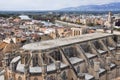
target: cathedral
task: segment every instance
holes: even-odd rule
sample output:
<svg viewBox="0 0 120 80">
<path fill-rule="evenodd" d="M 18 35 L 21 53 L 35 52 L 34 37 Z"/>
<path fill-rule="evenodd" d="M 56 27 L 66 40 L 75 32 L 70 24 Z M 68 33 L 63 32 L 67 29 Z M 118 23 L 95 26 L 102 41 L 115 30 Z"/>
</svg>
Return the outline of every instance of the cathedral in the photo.
<svg viewBox="0 0 120 80">
<path fill-rule="evenodd" d="M 27 44 L 22 47 L 23 48 L 18 49 L 15 51 L 6 53 L 3 61 L 4 71 L 4 80 L 116 80 L 116 78 L 120 76 L 120 36 L 118 35 L 111 34 L 105 33 L 90 33 L 92 34 L 87 34 L 83 35 L 58 39 L 51 40 L 38 42 Z"/>
</svg>

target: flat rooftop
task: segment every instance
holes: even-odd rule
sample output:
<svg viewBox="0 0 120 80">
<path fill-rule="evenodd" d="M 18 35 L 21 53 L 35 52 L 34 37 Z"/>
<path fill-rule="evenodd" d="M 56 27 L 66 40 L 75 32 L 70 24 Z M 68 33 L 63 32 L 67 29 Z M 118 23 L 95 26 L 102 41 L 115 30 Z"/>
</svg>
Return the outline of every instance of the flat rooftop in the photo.
<svg viewBox="0 0 120 80">
<path fill-rule="evenodd" d="M 78 35 L 80 36 L 70 37 L 57 39 L 45 41 L 38 42 L 27 44 L 22 47 L 22 49 L 27 50 L 35 51 L 33 50 L 37 51 L 36 50 L 40 51 L 54 48 L 59 47 L 61 47 L 74 44 L 77 43 L 79 43 L 90 40 L 93 40 L 106 37 L 111 36 L 114 34 L 102 33 L 90 33 L 92 34 Z"/>
</svg>

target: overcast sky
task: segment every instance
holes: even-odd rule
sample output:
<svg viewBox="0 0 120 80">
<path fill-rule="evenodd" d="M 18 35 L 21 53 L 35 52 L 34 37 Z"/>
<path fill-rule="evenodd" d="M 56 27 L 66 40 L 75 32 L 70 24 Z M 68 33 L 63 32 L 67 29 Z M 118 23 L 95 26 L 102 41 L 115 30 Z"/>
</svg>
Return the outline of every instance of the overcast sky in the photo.
<svg viewBox="0 0 120 80">
<path fill-rule="evenodd" d="M 0 10 L 55 10 L 68 7 L 72 7 L 84 5 L 99 4 L 104 4 L 114 2 L 120 2 L 120 0 L 1 0 L 0 3 Z"/>
</svg>

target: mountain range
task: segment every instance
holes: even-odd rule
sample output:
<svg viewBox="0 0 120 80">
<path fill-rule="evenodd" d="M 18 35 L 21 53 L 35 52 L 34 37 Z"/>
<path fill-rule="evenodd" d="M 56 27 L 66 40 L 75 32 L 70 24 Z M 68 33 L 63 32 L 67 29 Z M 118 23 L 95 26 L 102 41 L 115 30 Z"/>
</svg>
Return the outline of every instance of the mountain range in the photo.
<svg viewBox="0 0 120 80">
<path fill-rule="evenodd" d="M 71 7 L 60 9 L 60 11 L 120 11 L 120 2 L 117 2 L 113 3 L 106 4 L 98 5 L 87 5 L 75 7 Z"/>
</svg>

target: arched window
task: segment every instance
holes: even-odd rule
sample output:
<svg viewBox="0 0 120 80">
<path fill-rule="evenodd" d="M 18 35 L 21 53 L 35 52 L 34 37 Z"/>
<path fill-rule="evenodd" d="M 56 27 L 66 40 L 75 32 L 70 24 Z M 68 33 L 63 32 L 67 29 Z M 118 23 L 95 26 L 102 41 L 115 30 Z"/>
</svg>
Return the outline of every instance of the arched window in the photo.
<svg viewBox="0 0 120 80">
<path fill-rule="evenodd" d="M 38 80 L 39 79 L 35 77 L 34 80 Z"/>
<path fill-rule="evenodd" d="M 22 77 L 20 76 L 19 75 L 18 80 L 22 80 Z"/>
</svg>

